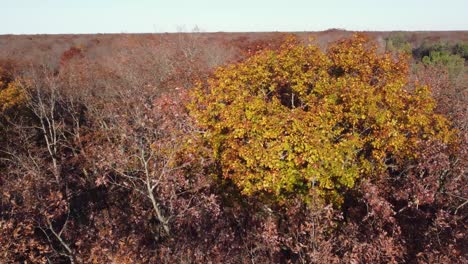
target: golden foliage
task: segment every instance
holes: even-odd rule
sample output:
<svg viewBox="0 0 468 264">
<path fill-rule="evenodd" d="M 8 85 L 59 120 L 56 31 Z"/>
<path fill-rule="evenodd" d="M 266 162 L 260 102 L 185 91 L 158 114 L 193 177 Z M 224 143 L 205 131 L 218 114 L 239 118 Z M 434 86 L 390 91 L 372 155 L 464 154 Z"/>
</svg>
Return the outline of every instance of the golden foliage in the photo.
<svg viewBox="0 0 468 264">
<path fill-rule="evenodd" d="M 359 178 L 383 175 L 391 160 L 393 166 L 413 158 L 421 142 L 436 139 L 448 142 L 453 134 L 446 119 L 434 113 L 435 104 L 428 87 L 409 83 L 407 57 L 394 58 L 390 53 L 378 54 L 374 45 L 363 35 L 356 35 L 351 38 L 334 43 L 325 53 L 312 45 L 298 45 L 294 39 L 287 40 L 278 51 L 267 51 L 254 56 L 244 62 L 218 69 L 206 85 L 199 84 L 194 90 L 189 108 L 198 126 L 204 130 L 203 140 L 213 151 L 223 177 L 232 180 L 245 195 L 261 194 L 282 201 L 291 195 L 301 195 L 306 201 L 314 193 L 338 205 L 343 201 L 342 191 L 353 187 Z M 414 86 L 413 92 L 408 91 L 407 86 Z"/>
<path fill-rule="evenodd" d="M 7 86 L 3 89 L 0 89 L 0 113 L 8 110 L 21 104 L 26 100 L 26 96 L 24 92 L 20 87 L 21 87 L 19 81 L 14 81 L 4 85 Z M 2 83 L 0 83 L 0 87 L 3 87 Z"/>
</svg>

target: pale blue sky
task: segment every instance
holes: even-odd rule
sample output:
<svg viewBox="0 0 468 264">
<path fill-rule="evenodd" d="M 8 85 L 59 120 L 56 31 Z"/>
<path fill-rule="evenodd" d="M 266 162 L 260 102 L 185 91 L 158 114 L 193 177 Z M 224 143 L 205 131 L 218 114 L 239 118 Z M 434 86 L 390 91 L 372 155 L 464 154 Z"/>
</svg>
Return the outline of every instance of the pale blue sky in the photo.
<svg viewBox="0 0 468 264">
<path fill-rule="evenodd" d="M 318 31 L 333 28 L 343 28 L 349 30 L 468 30 L 468 0 L 340 0 L 286 0 L 282 1 L 272 0 L 232 0 L 228 1 L 218 0 L 98 0 L 0 0 L 0 34 L 87 33 L 107 33 L 172 32 L 177 31 L 179 26 L 190 29 L 197 25 L 204 31 L 210 32 L 217 31 Z"/>
</svg>

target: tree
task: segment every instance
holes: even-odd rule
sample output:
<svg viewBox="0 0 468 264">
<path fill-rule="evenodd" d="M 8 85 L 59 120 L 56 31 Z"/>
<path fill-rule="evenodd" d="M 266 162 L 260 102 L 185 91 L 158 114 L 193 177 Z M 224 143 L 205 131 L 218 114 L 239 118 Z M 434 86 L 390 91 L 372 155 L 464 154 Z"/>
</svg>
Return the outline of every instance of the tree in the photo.
<svg viewBox="0 0 468 264">
<path fill-rule="evenodd" d="M 198 126 L 204 131 L 203 142 L 210 147 L 217 162 L 217 176 L 231 181 L 246 195 L 257 195 L 279 201 L 297 195 L 306 201 L 315 193 L 321 197 L 338 204 L 342 203 L 344 191 L 353 188 L 359 179 L 365 177 L 377 177 L 390 170 L 395 170 L 416 157 L 415 154 L 422 142 L 434 140 L 450 141 L 452 136 L 447 119 L 434 113 L 435 102 L 431 97 L 429 87 L 409 82 L 406 56 L 400 55 L 396 58 L 389 53 L 377 54 L 376 48 L 364 35 L 356 35 L 351 38 L 336 42 L 324 53 L 314 45 L 302 46 L 293 39 L 288 40 L 278 51 L 266 51 L 252 57 L 241 63 L 220 68 L 206 84 L 199 84 L 193 93 L 189 109 Z"/>
<path fill-rule="evenodd" d="M 10 113 L 17 112 L 23 106 L 26 101 L 26 96 L 20 87 L 20 84 L 18 80 L 13 80 L 13 77 L 3 71 L 0 66 L 0 143 L 7 138 L 6 131 L 9 127 L 7 119 L 9 119 Z"/>
<path fill-rule="evenodd" d="M 385 45 L 386 51 L 393 52 L 401 52 L 409 54 L 412 52 L 412 47 L 410 43 L 409 43 L 407 39 L 408 37 L 401 33 L 397 33 L 391 35 L 385 39 Z"/>
<path fill-rule="evenodd" d="M 451 54 L 447 52 L 439 51 L 431 51 L 429 55 L 422 58 L 422 63 L 426 66 L 446 67 L 448 71 L 450 80 L 453 81 L 465 70 L 464 65 L 466 60 L 460 56 L 456 54 Z"/>
<path fill-rule="evenodd" d="M 460 42 L 462 43 L 457 43 L 453 46 L 452 50 L 453 54 L 454 54 L 458 55 L 466 60 L 468 59 L 468 43 Z"/>
<path fill-rule="evenodd" d="M 0 113 L 8 110 L 23 103 L 25 100 L 25 96 L 23 92 L 18 87 L 18 82 L 12 82 L 5 85 L 5 88 L 0 90 Z M 2 84 L 0 81 L 0 86 L 2 86 Z"/>
</svg>

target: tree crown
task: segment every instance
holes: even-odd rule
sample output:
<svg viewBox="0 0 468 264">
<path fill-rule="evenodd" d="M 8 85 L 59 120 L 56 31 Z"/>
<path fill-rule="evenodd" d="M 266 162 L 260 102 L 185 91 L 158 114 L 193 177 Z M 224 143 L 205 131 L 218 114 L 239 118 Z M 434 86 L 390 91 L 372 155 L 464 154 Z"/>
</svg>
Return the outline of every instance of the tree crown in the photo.
<svg viewBox="0 0 468 264">
<path fill-rule="evenodd" d="M 364 35 L 357 35 L 334 43 L 324 52 L 314 45 L 303 46 L 291 38 L 277 51 L 269 50 L 256 55 L 243 62 L 218 69 L 206 84 L 200 84 L 194 89 L 189 109 L 198 126 L 204 130 L 203 140 L 212 150 L 219 169 L 219 176 L 232 180 L 245 195 L 259 194 L 281 201 L 293 195 L 299 195 L 306 200 L 315 194 L 339 204 L 343 201 L 342 191 L 353 187 L 359 178 L 377 176 L 385 172 L 390 164 L 396 166 L 415 157 L 416 150 L 423 141 L 434 140 L 449 141 L 452 135 L 447 120 L 434 112 L 435 103 L 427 86 L 409 82 L 407 59 L 402 55 L 397 58 L 388 53 L 380 54 Z"/>
</svg>

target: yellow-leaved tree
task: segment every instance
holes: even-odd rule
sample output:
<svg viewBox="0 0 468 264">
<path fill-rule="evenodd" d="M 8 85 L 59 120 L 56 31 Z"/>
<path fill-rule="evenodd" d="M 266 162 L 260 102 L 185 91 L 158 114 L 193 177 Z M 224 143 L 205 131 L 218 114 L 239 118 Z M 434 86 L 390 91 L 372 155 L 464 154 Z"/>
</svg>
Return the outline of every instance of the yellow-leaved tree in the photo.
<svg viewBox="0 0 468 264">
<path fill-rule="evenodd" d="M 281 201 L 296 194 L 306 201 L 315 194 L 338 205 L 343 202 L 343 191 L 352 188 L 360 178 L 381 176 L 390 166 L 396 167 L 414 158 L 420 143 L 427 140 L 450 141 L 454 134 L 445 118 L 434 113 L 435 104 L 428 87 L 409 82 L 407 59 L 404 55 L 396 58 L 391 53 L 379 54 L 376 47 L 363 35 L 356 34 L 351 38 L 339 41 L 331 45 L 325 53 L 313 45 L 303 46 L 292 37 L 277 51 L 268 50 L 254 56 L 243 62 L 218 69 L 206 84 L 199 84 L 193 91 L 189 110 L 197 125 L 204 131 L 202 142 L 211 149 L 218 168 L 217 176 L 231 180 L 246 195 L 259 195 Z"/>
<path fill-rule="evenodd" d="M 0 114 L 12 108 L 21 104 L 25 101 L 26 97 L 24 91 L 20 88 L 20 84 L 18 80 L 13 80 L 9 73 L 1 68 L 0 69 Z"/>
<path fill-rule="evenodd" d="M 14 81 L 5 86 L 5 88 L 0 90 L 0 113 L 10 109 L 21 104 L 25 101 L 26 97 L 23 91 L 19 88 L 20 86 L 18 82 Z"/>
</svg>

